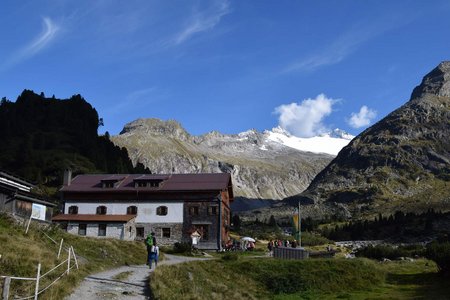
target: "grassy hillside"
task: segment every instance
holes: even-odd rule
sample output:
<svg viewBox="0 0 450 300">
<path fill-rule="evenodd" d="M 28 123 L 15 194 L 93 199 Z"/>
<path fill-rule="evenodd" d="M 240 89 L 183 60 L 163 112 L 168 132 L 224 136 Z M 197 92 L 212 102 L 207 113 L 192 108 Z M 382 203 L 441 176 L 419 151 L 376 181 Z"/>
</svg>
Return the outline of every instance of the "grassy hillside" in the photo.
<svg viewBox="0 0 450 300">
<path fill-rule="evenodd" d="M 270 299 L 277 295 L 318 292 L 324 291 L 331 292 L 346 292 L 371 288 L 383 283 L 385 279 L 384 272 L 369 260 L 315 260 L 295 261 L 277 260 L 269 258 L 259 258 L 241 257 L 237 260 L 222 260 L 191 263 L 183 265 L 158 268 L 151 278 L 151 286 L 156 299 L 223 299 Z"/>
<path fill-rule="evenodd" d="M 445 299 L 450 293 L 450 286 L 436 274 L 436 266 L 433 262 L 425 260 L 418 260 L 413 262 L 401 261 L 381 263 L 365 259 L 346 260 L 342 259 L 313 259 L 302 261 L 288 261 L 265 258 L 240 257 L 236 260 L 219 260 L 204 262 L 194 262 L 181 265 L 167 266 L 161 266 L 151 276 L 150 283 L 155 299 L 275 299 L 283 300 L 290 299 L 409 299 L 416 298 Z"/>
<path fill-rule="evenodd" d="M 20 225 L 13 225 L 13 220 L 6 216 L 0 215 L 0 275 L 35 277 L 38 263 L 42 265 L 41 269 L 43 274 L 67 258 L 67 251 L 63 253 L 61 258 L 57 260 L 58 245 L 54 244 L 45 234 L 59 242 L 63 237 L 65 246 L 72 245 L 78 257 L 80 269 L 72 269 L 70 275 L 63 277 L 59 282 L 43 293 L 42 299 L 60 299 L 69 294 L 81 280 L 89 274 L 125 264 L 141 264 L 145 262 L 146 256 L 146 251 L 143 243 L 122 241 L 110 239 L 98 239 L 76 236 L 68 234 L 56 227 L 51 227 L 44 229 L 38 229 L 33 223 L 28 233 L 25 235 L 25 227 Z M 12 280 L 10 295 L 28 296 L 34 292 L 34 284 L 23 281 Z M 64 266 L 42 281 L 41 286 L 46 286 L 64 272 Z"/>
</svg>

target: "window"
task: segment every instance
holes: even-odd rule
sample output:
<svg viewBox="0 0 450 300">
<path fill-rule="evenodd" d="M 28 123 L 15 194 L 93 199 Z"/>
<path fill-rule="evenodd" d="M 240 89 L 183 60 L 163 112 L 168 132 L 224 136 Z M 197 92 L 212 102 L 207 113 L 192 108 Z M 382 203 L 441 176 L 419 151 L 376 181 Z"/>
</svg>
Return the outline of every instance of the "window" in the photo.
<svg viewBox="0 0 450 300">
<path fill-rule="evenodd" d="M 170 238 L 171 234 L 171 229 L 169 228 L 162 228 L 162 237 L 165 238 Z"/>
<path fill-rule="evenodd" d="M 96 214 L 101 215 L 105 215 L 107 212 L 107 207 L 105 206 L 98 206 L 96 210 Z"/>
<path fill-rule="evenodd" d="M 103 188 L 113 188 L 114 186 L 114 182 L 112 181 L 106 181 L 104 182 L 103 183 Z"/>
<path fill-rule="evenodd" d="M 85 224 L 79 224 L 78 233 L 79 235 L 84 236 L 86 235 L 86 231 L 87 225 Z"/>
<path fill-rule="evenodd" d="M 197 206 L 190 206 L 189 209 L 189 215 L 194 216 L 199 215 L 199 207 Z"/>
<path fill-rule="evenodd" d="M 99 224 L 98 229 L 98 236 L 106 236 L 106 231 L 107 225 L 105 224 Z"/>
<path fill-rule="evenodd" d="M 70 206 L 68 210 L 68 214 L 78 214 L 78 206 Z"/>
<path fill-rule="evenodd" d="M 137 207 L 135 206 L 130 206 L 128 207 L 127 208 L 127 215 L 136 215 L 137 213 Z"/>
<path fill-rule="evenodd" d="M 162 180 L 150 180 L 146 179 L 148 180 L 135 180 L 135 187 L 138 188 L 143 188 L 148 187 L 155 188 L 159 187 Z"/>
<path fill-rule="evenodd" d="M 156 211 L 157 215 L 167 215 L 168 211 L 168 210 L 167 206 L 159 206 Z"/>
<path fill-rule="evenodd" d="M 218 206 L 211 206 L 209 207 L 208 208 L 208 214 L 211 215 L 217 215 L 218 213 Z"/>
<path fill-rule="evenodd" d="M 137 187 L 146 187 L 147 186 L 147 182 L 143 181 L 139 181 L 138 183 L 137 181 Z"/>
<path fill-rule="evenodd" d="M 161 182 L 158 181 L 150 181 L 149 183 L 150 187 L 159 187 L 159 183 Z"/>
<path fill-rule="evenodd" d="M 144 227 L 136 227 L 136 237 L 139 238 L 144 238 Z"/>
</svg>

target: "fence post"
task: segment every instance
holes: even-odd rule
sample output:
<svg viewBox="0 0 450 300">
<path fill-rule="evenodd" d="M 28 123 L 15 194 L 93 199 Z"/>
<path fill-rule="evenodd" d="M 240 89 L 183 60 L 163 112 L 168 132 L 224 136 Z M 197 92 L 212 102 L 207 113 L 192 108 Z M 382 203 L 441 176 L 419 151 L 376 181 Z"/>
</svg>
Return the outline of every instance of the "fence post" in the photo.
<svg viewBox="0 0 450 300">
<path fill-rule="evenodd" d="M 77 269 L 79 269 L 79 268 L 76 256 L 74 250 L 73 246 L 71 246 L 72 253 L 74 258 L 75 264 Z"/>
<path fill-rule="evenodd" d="M 70 270 L 70 265 L 71 255 L 71 251 L 69 247 L 68 252 L 68 257 L 67 262 L 68 260 L 67 267 L 67 274 L 69 274 Z"/>
<path fill-rule="evenodd" d="M 57 259 L 61 258 L 60 257 L 61 252 L 63 243 L 63 239 L 61 239 L 59 250 L 58 252 Z"/>
<path fill-rule="evenodd" d="M 28 232 L 32 217 L 32 215 L 31 213 L 26 229 L 25 234 L 29 233 Z"/>
<path fill-rule="evenodd" d="M 37 300 L 38 298 L 39 285 L 40 275 L 41 265 L 39 262 L 38 267 L 38 268 L 36 280 L 35 292 L 34 299 Z"/>
<path fill-rule="evenodd" d="M 3 288 L 2 299 L 4 300 L 8 300 L 9 296 L 9 291 L 11 280 L 11 278 L 10 277 L 6 277 L 4 281 Z"/>
</svg>

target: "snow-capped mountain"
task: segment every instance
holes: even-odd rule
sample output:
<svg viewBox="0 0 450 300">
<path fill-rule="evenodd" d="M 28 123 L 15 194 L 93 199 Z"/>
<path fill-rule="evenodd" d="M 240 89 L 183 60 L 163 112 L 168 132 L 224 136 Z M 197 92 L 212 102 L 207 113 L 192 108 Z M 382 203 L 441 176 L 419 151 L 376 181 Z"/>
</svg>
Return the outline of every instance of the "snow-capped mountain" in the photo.
<svg viewBox="0 0 450 300">
<path fill-rule="evenodd" d="M 317 153 L 325 153 L 333 155 L 337 155 L 341 149 L 347 145 L 354 137 L 354 136 L 340 129 L 336 129 L 328 133 L 318 136 L 307 138 L 300 138 L 292 135 L 280 127 L 276 127 L 269 131 L 264 131 L 265 140 L 277 143 L 302 151 Z"/>
<path fill-rule="evenodd" d="M 248 198 L 271 199 L 279 199 L 299 193 L 305 189 L 317 173 L 323 169 L 349 140 L 332 136 L 341 133 L 337 131 L 323 136 L 306 139 L 298 138 L 278 127 L 269 131 L 259 132 L 255 130 L 250 130 L 237 134 L 228 135 L 215 131 L 202 135 L 196 136 L 190 135 L 177 121 L 164 121 L 156 119 L 139 119 L 126 125 L 120 135 L 110 138 L 116 145 L 127 148 L 130 157 L 134 163 L 141 162 L 154 173 L 208 173 L 227 172 L 232 175 L 235 195 Z"/>
</svg>

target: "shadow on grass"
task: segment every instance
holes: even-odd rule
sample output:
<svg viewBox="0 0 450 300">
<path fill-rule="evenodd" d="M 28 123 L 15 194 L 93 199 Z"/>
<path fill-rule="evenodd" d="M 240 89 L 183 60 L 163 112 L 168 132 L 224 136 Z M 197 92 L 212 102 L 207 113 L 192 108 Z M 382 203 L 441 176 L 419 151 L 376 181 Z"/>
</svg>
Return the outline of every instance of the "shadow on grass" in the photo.
<svg viewBox="0 0 450 300">
<path fill-rule="evenodd" d="M 387 283 L 414 289 L 414 293 L 418 298 L 431 299 L 450 299 L 450 277 L 445 277 L 437 273 L 429 272 L 428 273 L 406 274 L 387 274 Z"/>
</svg>

